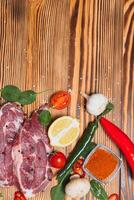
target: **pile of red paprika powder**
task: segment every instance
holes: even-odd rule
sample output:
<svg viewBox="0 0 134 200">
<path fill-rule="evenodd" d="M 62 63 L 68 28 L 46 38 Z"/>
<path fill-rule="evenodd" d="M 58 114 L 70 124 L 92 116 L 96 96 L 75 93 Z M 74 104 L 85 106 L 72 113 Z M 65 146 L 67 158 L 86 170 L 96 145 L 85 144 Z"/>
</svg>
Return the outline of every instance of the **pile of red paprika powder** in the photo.
<svg viewBox="0 0 134 200">
<path fill-rule="evenodd" d="M 102 148 L 98 147 L 97 148 L 93 154 L 89 158 L 85 166 L 91 174 L 95 176 L 97 179 L 102 180 L 106 179 L 108 177 L 112 174 L 116 167 L 118 163 L 117 158 L 109 152 Z"/>
</svg>

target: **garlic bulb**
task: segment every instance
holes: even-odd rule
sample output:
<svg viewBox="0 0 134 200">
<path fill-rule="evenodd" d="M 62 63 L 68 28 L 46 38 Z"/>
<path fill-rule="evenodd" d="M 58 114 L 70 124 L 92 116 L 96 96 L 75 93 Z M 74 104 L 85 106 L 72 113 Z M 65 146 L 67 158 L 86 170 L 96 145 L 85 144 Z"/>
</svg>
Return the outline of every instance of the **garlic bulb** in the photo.
<svg viewBox="0 0 134 200">
<path fill-rule="evenodd" d="M 94 94 L 90 96 L 88 96 L 86 95 L 87 102 L 86 104 L 86 108 L 88 112 L 89 113 L 94 115 L 97 116 L 99 115 L 105 110 L 108 103 L 108 99 L 102 94 L 96 93 L 98 94 Z"/>
</svg>

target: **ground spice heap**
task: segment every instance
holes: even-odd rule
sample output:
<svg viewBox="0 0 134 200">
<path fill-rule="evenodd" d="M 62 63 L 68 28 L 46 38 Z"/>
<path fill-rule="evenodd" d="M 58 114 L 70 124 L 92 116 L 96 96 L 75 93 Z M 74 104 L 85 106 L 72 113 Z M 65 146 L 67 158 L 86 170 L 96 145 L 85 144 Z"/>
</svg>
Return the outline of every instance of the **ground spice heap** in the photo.
<svg viewBox="0 0 134 200">
<path fill-rule="evenodd" d="M 115 156 L 103 149 L 99 148 L 91 155 L 91 156 L 86 164 L 86 166 L 85 166 L 91 173 L 93 175 L 97 178 L 101 180 L 103 180 L 107 178 L 115 169 L 117 165 L 118 162 Z"/>
</svg>

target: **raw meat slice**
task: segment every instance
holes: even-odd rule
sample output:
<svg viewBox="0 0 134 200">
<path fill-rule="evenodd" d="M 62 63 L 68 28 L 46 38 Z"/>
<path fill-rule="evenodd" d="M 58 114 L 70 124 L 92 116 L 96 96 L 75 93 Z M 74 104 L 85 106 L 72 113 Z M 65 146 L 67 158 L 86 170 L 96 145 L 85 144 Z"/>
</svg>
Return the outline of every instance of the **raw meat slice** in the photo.
<svg viewBox="0 0 134 200">
<path fill-rule="evenodd" d="M 19 130 L 24 119 L 24 113 L 21 108 L 20 106 L 19 106 L 15 103 L 5 103 L 0 109 L 0 187 L 13 185 L 14 184 L 13 169 L 12 150 L 13 143 L 17 133 L 18 133 Z"/>
<path fill-rule="evenodd" d="M 33 196 L 37 193 L 41 191 L 47 186 L 49 182 L 52 178 L 52 172 L 49 165 L 48 160 L 48 156 L 51 151 L 51 147 L 50 147 L 48 138 L 46 130 L 39 122 L 38 118 L 40 110 L 38 111 L 34 111 L 31 116 L 31 118 L 26 120 L 18 135 L 17 139 L 12 150 L 12 156 L 14 163 L 14 175 L 16 176 L 16 180 L 18 180 L 18 183 L 20 188 L 26 197 L 30 197 L 29 198 Z"/>
</svg>

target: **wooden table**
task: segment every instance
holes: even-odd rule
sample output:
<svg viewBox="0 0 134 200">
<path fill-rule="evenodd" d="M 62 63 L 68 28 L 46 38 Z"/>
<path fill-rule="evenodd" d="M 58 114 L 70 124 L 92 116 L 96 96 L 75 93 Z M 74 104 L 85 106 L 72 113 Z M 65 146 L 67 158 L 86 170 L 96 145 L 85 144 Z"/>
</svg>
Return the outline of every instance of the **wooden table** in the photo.
<svg viewBox="0 0 134 200">
<path fill-rule="evenodd" d="M 62 89 L 71 89 L 72 93 L 72 100 L 70 108 L 59 112 L 53 111 L 54 116 L 70 115 L 74 117 L 80 118 L 81 134 L 91 118 L 84 110 L 84 100 L 80 95 L 81 91 L 89 94 L 95 92 L 99 92 L 104 94 L 114 103 L 115 107 L 114 112 L 106 116 L 124 130 L 133 141 L 134 141 L 134 44 L 134 0 L 40 0 L 0 0 L 0 63 L 1 67 L 0 74 L 0 85 L 1 87 L 7 84 L 13 84 L 17 85 L 22 89 L 33 89 L 36 91 L 41 91 L 47 88 L 51 88 L 55 91 Z M 124 159 L 124 164 L 119 175 L 106 188 L 109 194 L 115 192 L 120 193 L 120 200 L 134 200 L 134 183 L 130 177 L 130 172 Z M 118 149 L 106 135 L 100 126 L 95 138 L 96 142 L 105 144 L 122 157 Z M 25 106 L 25 111 L 29 113 L 47 100 L 51 93 L 40 95 L 35 103 L 29 106 Z M 55 183 L 54 179 L 47 189 L 36 196 L 33 200 L 50 200 L 50 189 Z M 15 188 L 1 189 L 4 194 L 4 200 L 12 200 Z M 63 150 L 66 154 L 69 153 L 75 144 Z M 84 200 L 94 199 L 90 193 Z"/>
</svg>

